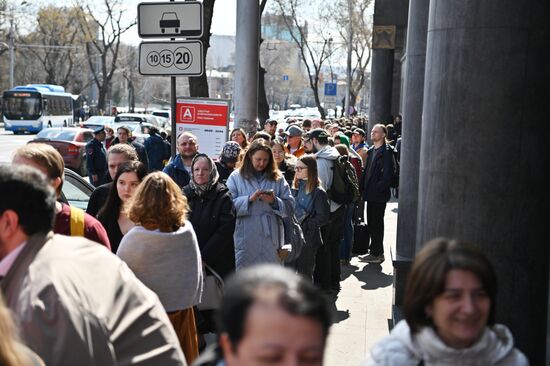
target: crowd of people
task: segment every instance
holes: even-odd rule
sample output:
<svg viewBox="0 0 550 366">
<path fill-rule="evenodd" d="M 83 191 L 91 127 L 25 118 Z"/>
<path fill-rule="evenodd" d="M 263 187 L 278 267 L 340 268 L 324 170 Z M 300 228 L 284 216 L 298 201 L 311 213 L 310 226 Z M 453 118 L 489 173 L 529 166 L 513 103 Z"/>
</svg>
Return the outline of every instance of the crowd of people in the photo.
<svg viewBox="0 0 550 366">
<path fill-rule="evenodd" d="M 105 127 L 94 132 L 96 137 L 87 147 L 90 182 L 96 187 L 84 212 L 63 202 L 64 164 L 60 154 L 48 144 L 30 144 L 15 151 L 12 168 L 0 167 L 0 188 L 7 198 L 0 203 L 0 283 L 7 306 L 11 309 L 21 340 L 11 336 L 0 342 L 0 364 L 93 365 L 241 365 L 278 364 L 322 365 L 325 344 L 331 322 L 329 303 L 341 289 L 341 268 L 350 264 L 354 242 L 354 225 L 366 220 L 370 234 L 369 251 L 361 260 L 378 265 L 384 261 L 384 216 L 397 168 L 395 158 L 400 139 L 397 126 L 373 125 L 367 145 L 366 120 L 356 117 L 352 119 L 292 121 L 286 131 L 278 131 L 276 120 L 268 120 L 262 130 L 250 135 L 240 129 L 232 130 L 218 157 L 200 152 L 200 140 L 191 132 L 183 132 L 176 139 L 177 154 L 169 159 L 169 147 L 154 129 L 144 146 L 133 142 L 126 128 L 119 127 L 117 141 L 105 142 Z M 433 365 L 469 358 L 480 364 L 523 365 L 528 361 L 513 345 L 508 328 L 494 323 L 496 276 L 484 255 L 468 244 L 454 240 L 440 239 L 425 245 L 414 264 L 405 298 L 405 319 L 368 354 L 367 365 Z M 223 301 L 217 310 L 199 310 L 205 277 L 213 273 L 225 281 Z M 357 186 L 358 194 L 347 200 L 341 200 L 341 166 L 348 166 L 347 184 Z M 15 327 L 0 302 L 0 330 Z M 291 223 L 297 223 L 302 241 L 288 233 Z"/>
</svg>

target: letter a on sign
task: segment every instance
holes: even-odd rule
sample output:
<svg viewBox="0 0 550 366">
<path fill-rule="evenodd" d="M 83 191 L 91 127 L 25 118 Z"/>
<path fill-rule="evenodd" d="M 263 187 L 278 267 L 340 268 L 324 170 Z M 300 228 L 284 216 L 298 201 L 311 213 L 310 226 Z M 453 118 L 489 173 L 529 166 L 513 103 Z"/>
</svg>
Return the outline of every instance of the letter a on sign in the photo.
<svg viewBox="0 0 550 366">
<path fill-rule="evenodd" d="M 186 106 L 182 106 L 181 109 L 181 121 L 184 122 L 194 122 L 195 120 L 195 109 L 194 107 Z"/>
</svg>

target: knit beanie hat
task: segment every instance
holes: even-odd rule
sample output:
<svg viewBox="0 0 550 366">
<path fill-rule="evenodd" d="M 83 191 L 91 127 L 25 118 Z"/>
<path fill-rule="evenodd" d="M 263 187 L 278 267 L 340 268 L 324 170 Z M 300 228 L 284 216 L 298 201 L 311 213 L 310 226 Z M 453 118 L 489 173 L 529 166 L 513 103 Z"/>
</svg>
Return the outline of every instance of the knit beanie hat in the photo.
<svg viewBox="0 0 550 366">
<path fill-rule="evenodd" d="M 349 148 L 350 146 L 350 142 L 349 137 L 347 137 L 344 133 L 340 133 L 337 135 L 340 140 L 341 143 L 345 145 Z"/>
<path fill-rule="evenodd" d="M 229 163 L 236 162 L 241 151 L 241 147 L 240 144 L 234 141 L 227 141 L 224 145 L 220 156 L 220 160 L 224 163 Z"/>
</svg>

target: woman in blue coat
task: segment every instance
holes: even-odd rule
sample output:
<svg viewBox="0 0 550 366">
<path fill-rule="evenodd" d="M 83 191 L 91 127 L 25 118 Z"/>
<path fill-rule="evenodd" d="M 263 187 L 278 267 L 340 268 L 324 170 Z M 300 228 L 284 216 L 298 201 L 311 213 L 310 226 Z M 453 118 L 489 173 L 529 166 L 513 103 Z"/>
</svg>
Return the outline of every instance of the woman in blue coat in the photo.
<svg viewBox="0 0 550 366">
<path fill-rule="evenodd" d="M 294 199 L 291 194 L 290 187 L 276 166 L 270 146 L 264 139 L 257 139 L 250 145 L 238 169 L 231 174 L 227 182 L 227 186 L 232 196 L 237 216 L 236 226 L 234 234 L 236 270 L 256 264 L 269 262 L 278 263 L 279 259 L 278 252 L 284 243 L 284 232 L 282 219 L 293 213 L 294 209 Z"/>
</svg>

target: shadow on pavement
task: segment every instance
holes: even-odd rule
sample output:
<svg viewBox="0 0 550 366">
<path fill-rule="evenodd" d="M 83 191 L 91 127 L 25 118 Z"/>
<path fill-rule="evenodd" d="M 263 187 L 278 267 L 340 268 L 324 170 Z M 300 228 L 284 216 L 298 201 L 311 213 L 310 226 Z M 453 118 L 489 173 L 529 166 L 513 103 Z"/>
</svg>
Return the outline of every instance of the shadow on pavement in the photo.
<svg viewBox="0 0 550 366">
<path fill-rule="evenodd" d="M 369 263 L 365 265 L 362 271 L 353 273 L 356 278 L 366 284 L 361 287 L 364 289 L 370 290 L 388 286 L 392 285 L 393 281 L 393 275 L 389 275 L 382 272 L 382 268 L 380 264 L 375 264 Z"/>
<path fill-rule="evenodd" d="M 336 294 L 332 294 L 330 297 L 329 306 L 331 311 L 332 317 L 332 324 L 335 324 L 347 319 L 350 317 L 350 313 L 348 309 L 342 310 L 338 310 L 336 304 L 336 300 L 338 296 Z"/>
<path fill-rule="evenodd" d="M 348 265 L 341 265 L 341 282 L 345 280 L 353 274 L 359 267 L 355 265 L 351 264 L 346 264 Z"/>
</svg>

